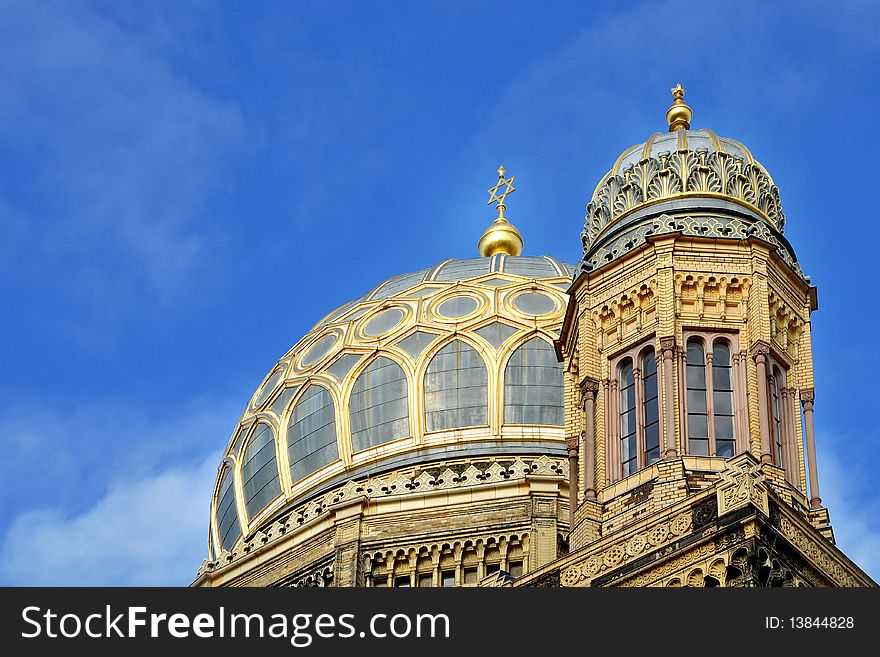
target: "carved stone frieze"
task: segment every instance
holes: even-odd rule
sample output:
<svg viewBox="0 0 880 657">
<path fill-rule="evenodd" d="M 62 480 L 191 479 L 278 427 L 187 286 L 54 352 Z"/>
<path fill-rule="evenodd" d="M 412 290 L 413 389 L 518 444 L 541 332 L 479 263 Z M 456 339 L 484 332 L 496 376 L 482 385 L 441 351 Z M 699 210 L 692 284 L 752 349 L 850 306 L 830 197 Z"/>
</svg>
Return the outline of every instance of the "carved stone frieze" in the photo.
<svg viewBox="0 0 880 657">
<path fill-rule="evenodd" d="M 726 468 L 721 473 L 721 480 L 717 487 L 718 514 L 720 516 L 750 504 L 755 506 L 765 514 L 769 514 L 769 506 L 767 488 L 764 475 L 760 468 L 760 464 L 748 451 L 726 462 Z"/>
</svg>

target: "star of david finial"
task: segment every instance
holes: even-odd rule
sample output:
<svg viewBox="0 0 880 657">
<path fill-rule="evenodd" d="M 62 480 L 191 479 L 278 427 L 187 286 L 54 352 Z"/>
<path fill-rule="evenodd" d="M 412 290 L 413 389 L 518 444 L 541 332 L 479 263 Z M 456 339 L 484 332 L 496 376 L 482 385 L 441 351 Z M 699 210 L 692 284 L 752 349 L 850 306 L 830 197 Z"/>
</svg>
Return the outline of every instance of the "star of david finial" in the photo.
<svg viewBox="0 0 880 657">
<path fill-rule="evenodd" d="M 508 178 L 504 178 L 505 170 L 501 165 L 498 170 L 499 179 L 496 185 L 488 190 L 491 199 L 486 203 L 490 206 L 493 202 L 497 204 L 498 214 L 498 218 L 504 218 L 504 210 L 506 209 L 505 200 L 507 196 L 515 191 L 514 183 L 515 175 Z"/>
<path fill-rule="evenodd" d="M 675 87 L 671 89 L 674 99 L 683 99 L 685 92 L 685 90 L 680 83 Z"/>
</svg>

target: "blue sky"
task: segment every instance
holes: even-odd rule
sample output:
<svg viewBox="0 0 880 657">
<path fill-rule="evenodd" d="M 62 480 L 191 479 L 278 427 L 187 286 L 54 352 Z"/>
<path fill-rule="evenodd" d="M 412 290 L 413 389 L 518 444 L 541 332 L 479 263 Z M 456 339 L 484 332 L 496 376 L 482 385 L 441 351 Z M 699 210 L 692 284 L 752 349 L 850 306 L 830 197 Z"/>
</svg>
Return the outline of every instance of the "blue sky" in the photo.
<svg viewBox="0 0 880 657">
<path fill-rule="evenodd" d="M 813 318 L 820 481 L 841 548 L 880 580 L 880 494 L 875 486 L 878 426 L 867 411 L 876 405 L 878 294 L 870 279 L 876 260 L 876 170 L 880 5 L 873 2 L 800 3 L 570 2 L 318 3 L 0 2 L 0 333 L 0 442 L 7 465 L 0 483 L 0 584 L 188 584 L 205 554 L 209 494 L 221 451 L 246 401 L 273 363 L 323 315 L 384 279 L 450 257 L 475 257 L 477 239 L 493 215 L 484 202 L 499 162 L 518 180 L 507 214 L 525 236 L 525 255 L 549 254 L 577 262 L 585 203 L 620 151 L 663 128 L 670 87 L 681 81 L 695 113 L 693 124 L 744 141 L 780 186 L 788 237 L 819 292 L 820 308 Z"/>
</svg>

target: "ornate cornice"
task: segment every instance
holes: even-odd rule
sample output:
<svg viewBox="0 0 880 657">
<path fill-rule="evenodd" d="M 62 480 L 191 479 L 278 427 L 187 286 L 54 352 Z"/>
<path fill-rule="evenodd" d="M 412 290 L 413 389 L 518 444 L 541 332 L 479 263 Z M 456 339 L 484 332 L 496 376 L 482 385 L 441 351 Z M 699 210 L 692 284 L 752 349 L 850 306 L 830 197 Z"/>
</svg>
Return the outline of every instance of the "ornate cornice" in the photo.
<svg viewBox="0 0 880 657">
<path fill-rule="evenodd" d="M 679 234 L 696 237 L 743 240 L 754 237 L 774 246 L 776 255 L 803 279 L 804 274 L 791 249 L 783 237 L 763 221 L 729 216 L 715 212 L 698 215 L 695 210 L 693 214 L 673 216 L 669 214 L 654 215 L 621 228 L 619 233 L 609 230 L 608 234 L 584 246 L 585 253 L 580 265 L 580 271 L 592 271 L 646 244 L 648 238 L 664 235 Z M 586 239 L 582 232 L 582 240 Z"/>
<path fill-rule="evenodd" d="M 496 460 L 486 465 L 486 458 L 479 458 L 420 465 L 366 479 L 350 481 L 295 507 L 282 518 L 266 525 L 251 535 L 239 540 L 232 550 L 223 550 L 218 560 L 204 560 L 196 577 L 220 569 L 314 521 L 342 505 L 357 500 L 378 499 L 421 492 L 469 487 L 521 479 L 531 476 L 567 477 L 568 464 L 566 459 L 542 455 L 537 457 L 519 457 L 511 463 L 507 459 L 504 466 Z M 474 461 L 483 467 L 477 468 Z"/>
</svg>

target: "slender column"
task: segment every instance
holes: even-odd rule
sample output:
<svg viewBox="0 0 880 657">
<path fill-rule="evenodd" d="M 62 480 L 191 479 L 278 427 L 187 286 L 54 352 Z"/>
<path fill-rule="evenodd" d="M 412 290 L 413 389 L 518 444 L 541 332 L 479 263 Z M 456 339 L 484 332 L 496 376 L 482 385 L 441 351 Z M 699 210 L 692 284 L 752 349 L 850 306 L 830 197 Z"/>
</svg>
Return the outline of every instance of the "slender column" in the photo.
<svg viewBox="0 0 880 657">
<path fill-rule="evenodd" d="M 596 446 L 595 425 L 595 398 L 599 388 L 599 380 L 586 378 L 581 382 L 582 396 L 586 421 L 583 435 L 583 456 L 585 473 L 584 484 L 584 495 L 587 500 L 596 500 L 595 467 L 595 450 Z"/>
<path fill-rule="evenodd" d="M 810 504 L 811 508 L 821 508 L 821 500 L 819 492 L 818 475 L 815 444 L 813 418 L 814 389 L 809 388 L 800 390 L 800 398 L 803 406 L 809 471 L 809 482 Z"/>
<path fill-rule="evenodd" d="M 580 436 L 568 436 L 566 439 L 566 446 L 568 450 L 569 464 L 569 532 L 573 531 L 574 527 L 574 518 L 576 509 L 578 505 L 579 493 L 579 486 L 578 477 L 579 473 L 578 456 Z"/>
<path fill-rule="evenodd" d="M 675 353 L 675 336 L 660 338 L 660 345 L 663 363 L 664 395 L 664 440 L 665 448 L 664 457 L 668 460 L 676 459 L 678 455 L 676 449 L 674 415 L 674 400 L 673 361 Z"/>
<path fill-rule="evenodd" d="M 584 429 L 581 435 L 581 447 L 584 463 L 584 497 L 589 500 L 596 500 L 596 395 L 599 391 L 599 381 L 587 377 L 581 383 L 581 397 L 584 401 Z"/>
<path fill-rule="evenodd" d="M 620 400 L 619 387 L 619 381 L 616 375 L 611 379 L 609 390 L 611 413 L 610 417 L 611 425 L 611 438 L 612 448 L 610 451 L 610 463 L 607 464 L 613 473 L 611 480 L 613 482 L 621 479 L 620 448 L 620 425 L 621 425 L 619 404 Z"/>
<path fill-rule="evenodd" d="M 772 463 L 772 453 L 770 444 L 768 402 L 767 357 L 769 353 L 769 345 L 762 341 L 756 341 L 750 350 L 757 366 L 757 388 L 759 408 L 760 432 L 761 462 Z"/>
<path fill-rule="evenodd" d="M 611 464 L 612 437 L 611 426 L 610 389 L 609 381 L 606 378 L 602 383 L 604 414 L 604 434 L 603 438 L 605 443 L 604 463 L 605 475 L 605 486 L 608 486 L 612 480 L 610 463 Z"/>
</svg>

